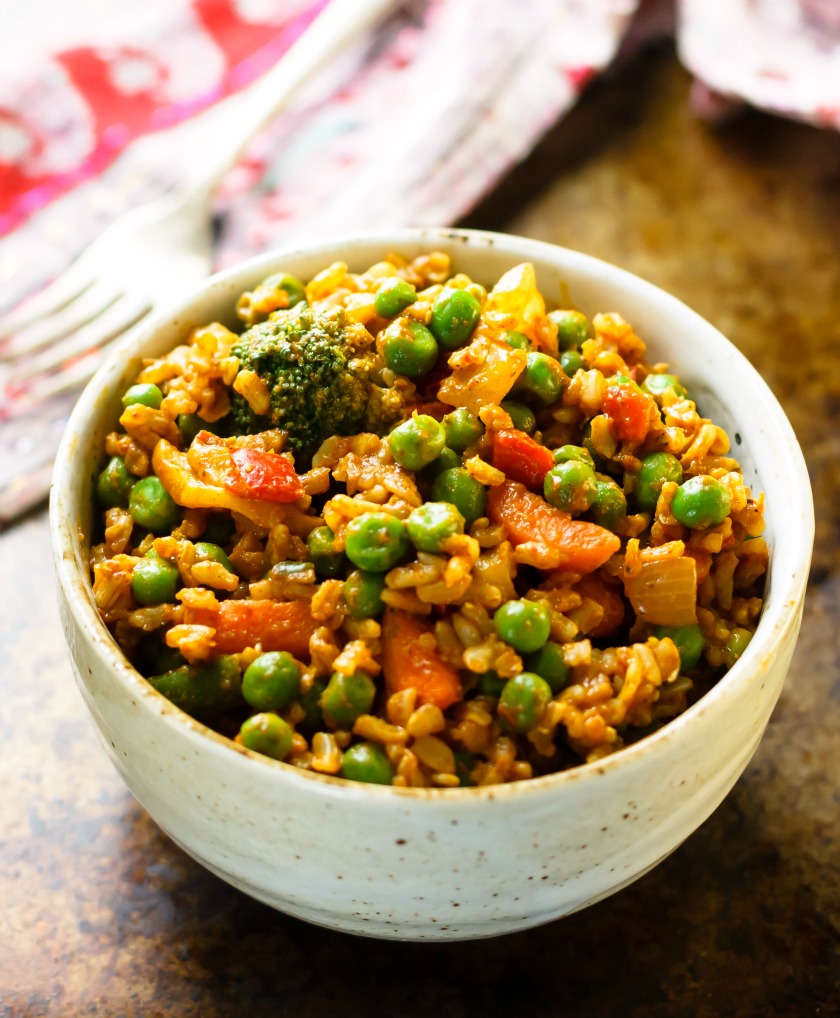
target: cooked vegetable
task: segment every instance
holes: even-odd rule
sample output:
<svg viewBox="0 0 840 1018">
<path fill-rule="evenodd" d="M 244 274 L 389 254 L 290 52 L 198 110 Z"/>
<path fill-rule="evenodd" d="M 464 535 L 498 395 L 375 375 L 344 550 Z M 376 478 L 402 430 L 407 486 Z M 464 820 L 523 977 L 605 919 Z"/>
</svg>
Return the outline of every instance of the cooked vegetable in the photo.
<svg viewBox="0 0 840 1018">
<path fill-rule="evenodd" d="M 589 509 L 597 498 L 597 481 L 594 472 L 590 466 L 581 460 L 569 460 L 558 463 L 545 474 L 543 489 L 546 500 L 553 506 L 573 515 L 577 515 Z"/>
<path fill-rule="evenodd" d="M 527 354 L 526 366 L 517 384 L 517 391 L 523 390 L 536 401 L 539 406 L 547 406 L 555 401 L 560 397 L 567 379 L 558 361 L 553 357 L 538 351 L 532 351 Z"/>
<path fill-rule="evenodd" d="M 406 555 L 409 549 L 409 541 L 405 525 L 403 521 L 385 512 L 371 512 L 362 514 L 351 521 L 347 528 L 346 539 L 346 553 L 351 562 L 361 569 L 372 572 L 385 572 L 390 569 Z"/>
<path fill-rule="evenodd" d="M 434 336 L 428 328 L 420 322 L 400 316 L 382 334 L 382 347 L 385 364 L 390 369 L 411 379 L 419 379 L 427 375 L 434 366 L 438 356 L 438 345 Z"/>
<path fill-rule="evenodd" d="M 494 336 L 482 334 L 474 337 L 469 346 L 453 355 L 455 363 L 451 373 L 439 387 L 438 396 L 441 401 L 457 407 L 465 407 L 477 415 L 481 408 L 492 403 L 499 403 L 505 398 L 528 363 L 526 354 Z"/>
<path fill-rule="evenodd" d="M 657 416 L 657 408 L 652 398 L 630 383 L 611 384 L 607 389 L 603 401 L 603 412 L 612 420 L 618 439 L 636 445 L 642 444 L 647 434 L 650 424 Z"/>
<path fill-rule="evenodd" d="M 276 711 L 289 705 L 298 696 L 301 673 L 301 669 L 290 653 L 282 651 L 261 654 L 246 669 L 242 678 L 242 691 L 244 698 L 249 705 L 261 711 Z"/>
<path fill-rule="evenodd" d="M 575 347 L 579 347 L 589 336 L 590 327 L 587 318 L 579 312 L 572 310 L 558 310 L 549 313 L 548 317 L 556 329 L 558 345 L 563 350 L 568 350 Z"/>
<path fill-rule="evenodd" d="M 129 510 L 135 522 L 156 534 L 165 534 L 175 526 L 179 517 L 178 505 L 166 490 L 160 479 L 154 476 L 149 476 L 138 480 L 131 489 L 129 497 Z"/>
<path fill-rule="evenodd" d="M 131 588 L 133 596 L 138 603 L 145 606 L 174 601 L 176 592 L 180 583 L 180 574 L 178 568 L 167 561 L 157 558 L 148 558 L 140 561 L 134 568 L 132 575 Z"/>
<path fill-rule="evenodd" d="M 685 555 L 659 555 L 660 549 L 646 549 L 641 552 L 638 566 L 624 577 L 624 587 L 626 595 L 638 617 L 654 625 L 680 627 L 697 623 L 696 608 L 697 589 L 696 566 L 693 558 Z"/>
<path fill-rule="evenodd" d="M 240 737 L 246 748 L 278 760 L 284 759 L 291 749 L 293 733 L 289 724 L 275 713 L 268 712 L 255 714 L 247 719 L 240 728 Z"/>
<path fill-rule="evenodd" d="M 414 288 L 398 277 L 391 277 L 385 279 L 377 293 L 374 303 L 374 307 L 377 314 L 386 318 L 393 318 L 417 300 L 417 294 Z"/>
<path fill-rule="evenodd" d="M 452 503 L 468 524 L 484 515 L 487 496 L 485 487 L 472 477 L 466 469 L 457 467 L 442 471 L 436 475 L 432 489 L 432 496 L 436 501 Z"/>
<path fill-rule="evenodd" d="M 674 494 L 671 504 L 671 513 L 677 521 L 688 527 L 695 529 L 704 529 L 721 523 L 728 515 L 731 508 L 731 498 L 726 488 L 719 480 L 707 475 L 698 475 L 690 478 L 680 486 Z"/>
<path fill-rule="evenodd" d="M 269 600 L 226 600 L 213 607 L 192 607 L 187 609 L 186 618 L 188 623 L 211 627 L 215 630 L 215 649 L 224 654 L 239 653 L 249 647 L 260 645 L 263 651 L 287 651 L 296 658 L 307 658 L 309 654 L 309 642 L 318 625 L 312 616 L 309 604 L 305 602 L 277 602 Z"/>
<path fill-rule="evenodd" d="M 139 383 L 130 387 L 122 397 L 122 403 L 125 408 L 135 404 L 140 404 L 157 410 L 160 406 L 163 398 L 163 394 L 157 385 L 148 383 Z"/>
<path fill-rule="evenodd" d="M 224 486 L 235 494 L 243 497 L 272 502 L 286 503 L 293 502 L 304 493 L 292 463 L 286 456 L 251 448 L 233 448 L 230 452 L 231 469 L 225 477 Z"/>
<path fill-rule="evenodd" d="M 666 481 L 680 483 L 683 478 L 683 472 L 679 462 L 672 454 L 661 452 L 656 452 L 648 455 L 642 461 L 642 466 L 637 476 L 634 492 L 636 501 L 641 510 L 651 512 L 655 510 L 662 486 Z"/>
<path fill-rule="evenodd" d="M 551 451 L 521 430 L 501 430 L 494 435 L 493 454 L 493 465 L 502 471 L 510 480 L 515 481 L 535 490 L 541 489 L 547 473 L 553 467 L 554 461 Z"/>
<path fill-rule="evenodd" d="M 129 496 L 136 479 L 127 470 L 124 459 L 119 456 L 114 456 L 108 462 L 98 477 L 96 485 L 96 495 L 99 502 L 104 508 L 123 507 L 128 505 Z"/>
<path fill-rule="evenodd" d="M 457 671 L 444 661 L 428 638 L 432 631 L 431 627 L 416 616 L 389 608 L 385 613 L 382 624 L 382 662 L 386 688 L 389 694 L 408 688 L 414 689 L 421 704 L 431 704 L 444 711 L 462 697 L 461 682 Z"/>
<path fill-rule="evenodd" d="M 341 771 L 343 777 L 362 782 L 387 785 L 391 783 L 395 771 L 382 747 L 374 743 L 367 742 L 361 742 L 347 748 L 343 756 Z"/>
<path fill-rule="evenodd" d="M 461 453 L 469 446 L 479 440 L 484 433 L 484 426 L 481 422 L 470 410 L 461 407 L 443 416 L 442 423 L 444 428 L 446 445 L 451 449 Z"/>
<path fill-rule="evenodd" d="M 150 676 L 148 680 L 152 686 L 185 712 L 198 718 L 210 718 L 242 704 L 240 671 L 235 657 L 225 654 L 204 664 L 198 665 L 184 665 L 161 674 Z"/>
<path fill-rule="evenodd" d="M 413 510 L 406 523 L 409 537 L 418 551 L 433 552 L 440 552 L 448 538 L 464 532 L 465 519 L 454 504 L 446 502 L 427 502 Z"/>
<path fill-rule="evenodd" d="M 493 620 L 494 626 L 500 638 L 520 652 L 525 653 L 536 651 L 545 644 L 550 633 L 551 619 L 547 608 L 543 603 L 521 599 L 507 602 L 496 611 Z"/>
<path fill-rule="evenodd" d="M 482 308 L 477 298 L 463 289 L 445 288 L 436 299 L 433 305 L 429 328 L 444 349 L 453 350 L 463 345 L 468 339 L 478 322 Z"/>
<path fill-rule="evenodd" d="M 441 453 L 446 443 L 446 434 L 443 425 L 429 415 L 415 414 L 391 432 L 388 440 L 391 453 L 397 463 L 408 470 L 417 471 L 433 462 Z"/>
<path fill-rule="evenodd" d="M 357 718 L 371 709 L 376 693 L 376 687 L 371 677 L 362 671 L 356 671 L 350 674 L 335 672 L 329 681 L 320 699 L 320 705 L 326 723 L 331 727 L 349 729 Z"/>
<path fill-rule="evenodd" d="M 256 413 L 247 398 L 240 393 L 234 383 L 232 398 L 232 421 L 236 433 L 256 433 L 272 427 L 286 430 L 289 449 L 305 463 L 309 460 L 323 440 L 331 435 L 349 435 L 361 431 L 377 431 L 400 412 L 400 401 L 393 390 L 381 389 L 370 380 L 375 364 L 372 336 L 361 326 L 348 322 L 341 308 L 318 312 L 301 302 L 288 312 L 277 315 L 248 329 L 233 346 L 231 352 L 239 359 L 240 371 L 251 371 L 268 391 L 269 404 L 268 413 Z"/>
<path fill-rule="evenodd" d="M 526 543 L 533 546 L 540 558 L 541 568 L 550 569 L 560 568 L 582 572 L 589 572 L 604 564 L 620 547 L 619 538 L 602 527 L 580 520 L 572 520 L 568 514 L 552 507 L 543 498 L 528 491 L 521 485 L 514 482 L 508 482 L 490 490 L 487 508 L 491 520 L 504 524 L 511 539 L 517 545 Z"/>
<path fill-rule="evenodd" d="M 539 675 L 528 672 L 524 672 L 505 683 L 500 696 L 498 710 L 500 718 L 507 729 L 518 734 L 525 734 L 536 726 L 552 697 L 552 691 L 548 682 Z"/>
</svg>

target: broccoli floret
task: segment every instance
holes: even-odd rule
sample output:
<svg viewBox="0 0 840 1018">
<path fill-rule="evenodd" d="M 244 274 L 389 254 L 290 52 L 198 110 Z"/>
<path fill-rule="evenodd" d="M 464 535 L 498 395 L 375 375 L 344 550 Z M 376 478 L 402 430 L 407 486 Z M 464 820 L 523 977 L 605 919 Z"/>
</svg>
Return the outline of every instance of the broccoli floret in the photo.
<svg viewBox="0 0 840 1018">
<path fill-rule="evenodd" d="M 240 369 L 255 372 L 269 389 L 270 407 L 268 414 L 256 414 L 247 400 L 237 392 L 233 392 L 232 415 L 235 433 L 257 433 L 274 427 L 287 431 L 287 448 L 295 454 L 298 468 L 309 463 L 323 440 L 334 434 L 350 435 L 363 431 L 381 431 L 386 423 L 399 416 L 403 404 L 395 391 L 378 387 L 370 378 L 377 366 L 372 337 L 363 326 L 348 321 L 340 306 L 320 313 L 302 304 L 292 310 L 278 313 L 245 331 L 231 350 L 239 359 Z"/>
</svg>

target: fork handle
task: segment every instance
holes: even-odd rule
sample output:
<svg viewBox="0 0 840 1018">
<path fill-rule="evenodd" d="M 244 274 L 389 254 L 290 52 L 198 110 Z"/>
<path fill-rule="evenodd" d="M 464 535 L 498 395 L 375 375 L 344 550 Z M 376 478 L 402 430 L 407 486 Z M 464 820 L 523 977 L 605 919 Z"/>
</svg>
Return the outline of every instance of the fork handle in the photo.
<svg viewBox="0 0 840 1018">
<path fill-rule="evenodd" d="M 191 182 L 190 201 L 209 198 L 224 175 L 235 163 L 249 142 L 285 105 L 301 85 L 333 57 L 362 37 L 369 28 L 397 6 L 397 0 L 330 0 L 310 25 L 273 67 L 236 99 L 236 117 L 228 121 L 228 133 L 222 144 L 212 148 L 199 173 Z"/>
</svg>

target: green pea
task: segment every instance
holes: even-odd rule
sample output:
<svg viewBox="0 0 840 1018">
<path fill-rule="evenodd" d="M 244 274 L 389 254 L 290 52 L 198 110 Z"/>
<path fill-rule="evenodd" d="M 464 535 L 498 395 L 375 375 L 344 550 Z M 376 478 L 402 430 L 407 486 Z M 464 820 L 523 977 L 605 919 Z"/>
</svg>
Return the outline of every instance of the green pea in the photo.
<svg viewBox="0 0 840 1018">
<path fill-rule="evenodd" d="M 179 520 L 179 508 L 156 476 L 148 476 L 137 481 L 131 490 L 129 501 L 129 510 L 134 521 L 157 535 L 170 533 Z"/>
<path fill-rule="evenodd" d="M 417 414 L 402 423 L 391 431 L 388 438 L 391 455 L 400 466 L 412 471 L 417 471 L 431 463 L 440 455 L 446 443 L 446 435 L 443 425 L 429 415 Z"/>
<path fill-rule="evenodd" d="M 152 667 L 151 674 L 159 674 L 179 668 L 187 664 L 182 654 L 175 648 L 171 648 L 160 642 L 159 634 L 155 634 L 149 638 L 154 642 L 154 648 L 150 653 Z"/>
<path fill-rule="evenodd" d="M 623 490 L 614 481 L 604 478 L 596 478 L 596 485 L 595 496 L 590 508 L 594 522 L 601 526 L 613 531 L 619 522 L 627 517 L 627 502 Z"/>
<path fill-rule="evenodd" d="M 301 692 L 297 701 L 304 713 L 303 719 L 296 726 L 303 732 L 310 735 L 323 729 L 324 725 L 323 713 L 320 704 L 320 700 L 327 686 L 327 680 L 321 677 L 317 677 L 306 691 Z"/>
<path fill-rule="evenodd" d="M 185 665 L 148 678 L 149 683 L 182 710 L 198 719 L 211 717 L 241 705 L 243 701 L 241 691 L 241 675 L 236 655 L 224 655 L 202 665 Z"/>
<path fill-rule="evenodd" d="M 392 318 L 399 314 L 417 300 L 417 294 L 414 288 L 404 280 L 398 277 L 392 277 L 385 280 L 376 294 L 374 305 L 376 314 L 384 318 Z"/>
<path fill-rule="evenodd" d="M 517 383 L 517 389 L 524 388 L 528 393 L 532 394 L 541 405 L 546 406 L 556 401 L 562 393 L 566 378 L 558 361 L 545 353 L 533 351 L 527 354 L 526 366 Z"/>
<path fill-rule="evenodd" d="M 382 747 L 372 742 L 360 742 L 351 746 L 344 752 L 341 770 L 341 776 L 348 779 L 368 783 L 390 785 L 394 775 L 394 769 Z"/>
<path fill-rule="evenodd" d="M 673 389 L 676 395 L 683 399 L 687 397 L 687 390 L 681 385 L 676 377 L 670 374 L 662 373 L 652 373 L 646 377 L 641 386 L 642 391 L 646 392 L 652 396 L 660 403 L 663 394 L 669 389 Z"/>
<path fill-rule="evenodd" d="M 245 700 L 252 707 L 260 711 L 279 710 L 289 705 L 298 696 L 301 673 L 300 668 L 289 652 L 264 652 L 246 668 L 242 678 L 242 692 Z"/>
<path fill-rule="evenodd" d="M 189 446 L 200 431 L 205 430 L 213 434 L 220 435 L 224 434 L 226 427 L 222 420 L 214 422 L 208 422 L 197 414 L 180 414 L 177 419 L 177 425 L 184 439 L 185 446 Z"/>
<path fill-rule="evenodd" d="M 130 493 L 136 480 L 129 472 L 122 457 L 114 456 L 108 462 L 98 477 L 96 484 L 96 497 L 100 504 L 106 508 L 124 507 L 128 505 Z"/>
<path fill-rule="evenodd" d="M 288 297 L 288 307 L 291 308 L 306 300 L 305 288 L 301 281 L 292 275 L 285 273 L 278 273 L 267 278 L 261 285 L 265 288 L 285 291 Z"/>
<path fill-rule="evenodd" d="M 466 408 L 459 408 L 445 415 L 442 422 L 444 428 L 446 445 L 457 453 L 461 453 L 468 447 L 480 439 L 484 433 L 485 428 L 479 418 Z"/>
<path fill-rule="evenodd" d="M 368 512 L 354 518 L 348 525 L 346 531 L 346 553 L 351 562 L 361 569 L 372 572 L 386 572 L 398 563 L 410 550 L 410 546 L 405 524 L 402 520 L 385 512 Z"/>
<path fill-rule="evenodd" d="M 460 512 L 467 524 L 485 515 L 486 501 L 486 489 L 470 475 L 466 469 L 459 467 L 440 472 L 435 478 L 432 488 L 432 496 L 435 501 L 448 502 L 454 505 Z"/>
<path fill-rule="evenodd" d="M 355 569 L 346 579 L 344 585 L 344 601 L 349 615 L 353 618 L 378 618 L 383 612 L 385 606 L 381 596 L 386 587 L 384 574 Z"/>
<path fill-rule="evenodd" d="M 664 482 L 673 482 L 680 483 L 683 478 L 683 471 L 677 458 L 669 453 L 656 452 L 648 455 L 642 461 L 642 466 L 636 477 L 634 492 L 637 505 L 643 511 L 654 512 Z"/>
<path fill-rule="evenodd" d="M 381 334 L 381 346 L 385 365 L 396 373 L 411 379 L 419 379 L 425 376 L 435 365 L 438 355 L 438 345 L 434 336 L 424 324 L 408 318 L 401 317 L 394 320 Z"/>
<path fill-rule="evenodd" d="M 360 570 L 354 570 L 345 581 L 344 588 L 344 599 L 349 615 L 353 618 L 377 618 L 382 615 L 385 606 L 381 595 L 385 588 L 385 574 Z"/>
<path fill-rule="evenodd" d="M 524 672 L 507 682 L 500 696 L 497 710 L 500 719 L 509 731 L 519 734 L 524 734 L 532 730 L 539 722 L 552 696 L 551 688 L 546 680 L 538 675 L 528 672 Z"/>
<path fill-rule="evenodd" d="M 510 416 L 512 420 L 513 427 L 530 435 L 533 434 L 536 428 L 536 419 L 532 410 L 524 404 L 513 400 L 505 400 L 500 404 L 502 409 L 506 411 Z"/>
<path fill-rule="evenodd" d="M 523 660 L 529 672 L 534 673 L 544 679 L 548 684 L 553 695 L 557 693 L 567 686 L 570 674 L 570 670 L 565 661 L 562 645 L 549 641 L 539 650 L 529 655 Z"/>
<path fill-rule="evenodd" d="M 122 404 L 126 408 L 132 405 L 140 404 L 153 409 L 159 409 L 163 398 L 163 393 L 157 385 L 151 384 L 138 383 L 130 387 L 125 393 L 122 398 Z"/>
<path fill-rule="evenodd" d="M 442 290 L 433 305 L 429 327 L 441 346 L 448 350 L 456 349 L 466 343 L 478 322 L 481 312 L 481 306 L 477 298 L 465 290 L 446 287 Z"/>
<path fill-rule="evenodd" d="M 751 641 L 753 635 L 750 631 L 743 628 L 736 628 L 730 634 L 724 648 L 724 660 L 730 669 L 742 655 Z"/>
<path fill-rule="evenodd" d="M 220 564 L 230 573 L 235 573 L 234 567 L 225 551 L 217 544 L 206 541 L 201 541 L 195 543 L 194 548 L 197 561 L 214 561 Z"/>
<path fill-rule="evenodd" d="M 326 724 L 333 728 L 350 729 L 357 718 L 371 709 L 376 693 L 376 687 L 369 675 L 361 671 L 356 671 L 348 676 L 338 672 L 333 674 L 321 697 L 320 704 Z"/>
<path fill-rule="evenodd" d="M 442 550 L 442 546 L 446 539 L 457 534 L 464 534 L 465 518 L 453 504 L 446 502 L 427 502 L 412 511 L 406 523 L 409 537 L 417 550 L 434 553 Z"/>
<path fill-rule="evenodd" d="M 462 457 L 451 448 L 445 446 L 437 458 L 424 469 L 424 476 L 431 481 L 438 474 L 444 470 L 461 467 L 462 463 Z"/>
<path fill-rule="evenodd" d="M 477 693 L 482 696 L 494 697 L 498 697 L 505 685 L 507 680 L 500 678 L 495 670 L 490 670 L 478 675 Z"/>
<path fill-rule="evenodd" d="M 240 734 L 243 743 L 248 749 L 277 760 L 283 760 L 289 753 L 292 747 L 293 733 L 289 724 L 275 713 L 266 712 L 256 714 L 250 717 L 241 725 Z"/>
<path fill-rule="evenodd" d="M 671 503 L 671 513 L 678 522 L 689 528 L 702 529 L 714 526 L 720 523 L 728 516 L 731 506 L 731 499 L 725 486 L 718 480 L 708 475 L 699 475 L 690 478 L 677 489 Z"/>
<path fill-rule="evenodd" d="M 494 626 L 500 638 L 522 654 L 539 650 L 549 638 L 551 625 L 551 616 L 548 608 L 541 602 L 520 599 L 505 603 L 496 612 L 493 618 Z"/>
<path fill-rule="evenodd" d="M 590 335 L 590 326 L 587 318 L 579 312 L 572 310 L 558 310 L 549 313 L 548 317 L 556 327 L 558 344 L 561 350 L 579 347 Z"/>
<path fill-rule="evenodd" d="M 208 514 L 203 536 L 206 541 L 222 546 L 229 544 L 235 532 L 235 522 L 228 512 L 213 512 Z"/>
<path fill-rule="evenodd" d="M 133 596 L 138 603 L 145 606 L 174 602 L 176 592 L 180 584 L 180 574 L 177 567 L 164 559 L 156 557 L 143 559 L 135 565 L 132 574 L 131 587 Z"/>
<path fill-rule="evenodd" d="M 566 374 L 571 378 L 578 370 L 586 370 L 586 364 L 581 354 L 575 350 L 565 350 L 559 358 L 561 366 Z"/>
<path fill-rule="evenodd" d="M 579 460 L 568 460 L 555 465 L 546 475 L 544 482 L 544 496 L 549 503 L 559 509 L 572 514 L 578 514 L 590 508 L 597 496 L 597 482 L 593 469 L 586 463 Z"/>
<path fill-rule="evenodd" d="M 591 452 L 585 447 L 568 444 L 555 449 L 553 453 L 555 464 L 571 461 L 579 461 L 584 463 L 594 469 L 595 464 Z"/>
<path fill-rule="evenodd" d="M 679 652 L 680 657 L 681 671 L 686 671 L 694 667 L 699 661 L 705 647 L 705 639 L 698 625 L 687 625 L 680 627 L 673 627 L 659 626 L 654 629 L 654 634 L 658 639 L 670 638 L 675 644 Z"/>
<path fill-rule="evenodd" d="M 310 560 L 314 565 L 317 574 L 320 579 L 336 578 L 343 574 L 347 557 L 341 552 L 335 550 L 334 544 L 335 536 L 332 530 L 327 526 L 320 526 L 311 531 L 307 540 L 307 547 Z"/>
<path fill-rule="evenodd" d="M 521 349 L 527 351 L 531 349 L 531 343 L 527 336 L 520 332 L 516 331 L 508 331 L 505 338 L 508 345 L 516 349 Z"/>
</svg>

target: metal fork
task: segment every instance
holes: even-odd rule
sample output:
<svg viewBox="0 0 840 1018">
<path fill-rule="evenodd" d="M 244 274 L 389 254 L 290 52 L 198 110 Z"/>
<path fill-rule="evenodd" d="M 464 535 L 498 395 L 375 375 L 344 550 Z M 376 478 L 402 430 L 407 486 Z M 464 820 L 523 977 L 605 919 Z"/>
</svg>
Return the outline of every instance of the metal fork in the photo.
<svg viewBox="0 0 840 1018">
<path fill-rule="evenodd" d="M 43 432 L 45 403 L 54 404 L 60 414 L 72 406 L 72 397 L 105 359 L 110 343 L 141 323 L 153 309 L 206 278 L 213 264 L 210 204 L 215 187 L 247 143 L 314 73 L 339 52 L 350 46 L 397 4 L 397 0 L 332 0 L 275 66 L 244 93 L 225 102 L 235 104 L 235 114 L 227 121 L 227 131 L 183 191 L 147 202 L 120 217 L 55 281 L 0 320 L 0 423 L 0 427 L 18 443 L 23 458 L 37 446 L 41 459 L 28 460 L 28 469 L 15 471 L 16 447 L 7 444 L 5 459 L 0 448 L 0 526 L 11 520 L 46 496 L 58 435 Z"/>
</svg>

